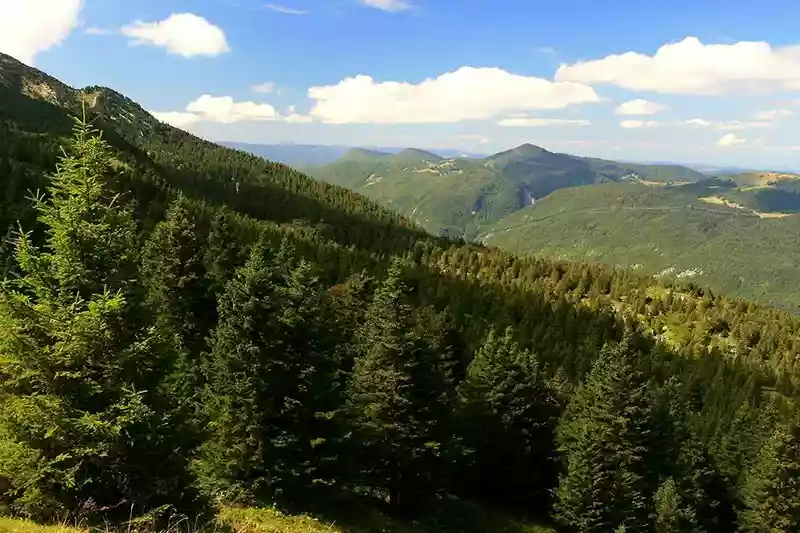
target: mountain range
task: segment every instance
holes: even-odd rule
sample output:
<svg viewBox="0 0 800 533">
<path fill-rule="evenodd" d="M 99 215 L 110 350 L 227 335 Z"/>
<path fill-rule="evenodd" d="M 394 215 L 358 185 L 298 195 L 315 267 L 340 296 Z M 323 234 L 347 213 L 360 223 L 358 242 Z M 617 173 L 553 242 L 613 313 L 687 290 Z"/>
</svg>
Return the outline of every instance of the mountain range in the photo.
<svg viewBox="0 0 800 533">
<path fill-rule="evenodd" d="M 290 143 L 272 144 L 263 144 L 222 141 L 218 143 L 223 146 L 248 152 L 270 160 L 293 166 L 303 167 L 311 165 L 322 165 L 331 163 L 340 158 L 349 150 L 356 148 L 351 146 L 335 145 L 295 144 Z M 443 157 L 481 158 L 487 155 L 452 149 L 434 149 L 429 151 Z M 403 148 L 391 147 L 365 146 L 359 148 L 368 150 L 389 153 L 401 152 Z"/>
<path fill-rule="evenodd" d="M 800 231 L 800 217 L 792 215 L 800 210 L 800 175 L 784 173 L 726 171 L 709 175 L 680 165 L 628 163 L 556 153 L 528 144 L 480 159 L 447 158 L 424 150 L 407 149 L 395 154 L 354 148 L 327 165 L 303 168 L 314 177 L 361 193 L 406 216 L 432 232 L 497 246 L 515 252 L 576 261 L 591 261 L 674 279 L 693 281 L 720 290 L 796 310 L 800 308 L 798 261 L 800 254 L 796 244 Z"/>
</svg>

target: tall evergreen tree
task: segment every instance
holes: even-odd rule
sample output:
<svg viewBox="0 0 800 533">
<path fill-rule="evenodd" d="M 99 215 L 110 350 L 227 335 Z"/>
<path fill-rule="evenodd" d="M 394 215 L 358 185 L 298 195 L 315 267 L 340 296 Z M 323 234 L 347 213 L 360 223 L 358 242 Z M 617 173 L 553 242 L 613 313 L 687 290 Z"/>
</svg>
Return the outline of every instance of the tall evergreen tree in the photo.
<svg viewBox="0 0 800 533">
<path fill-rule="evenodd" d="M 645 481 L 646 428 L 649 414 L 646 381 L 636 364 L 640 354 L 635 347 L 635 338 L 628 336 L 621 344 L 605 346 L 583 384 L 577 389 L 564 414 L 558 428 L 558 442 L 565 469 L 556 492 L 555 513 L 560 522 L 572 531 L 581 532 L 607 531 L 623 525 L 628 532 L 646 531 L 648 527 L 648 493 Z"/>
<path fill-rule="evenodd" d="M 368 484 L 387 493 L 390 505 L 398 511 L 408 511 L 426 503 L 444 484 L 444 456 L 449 446 L 448 414 L 452 408 L 450 379 L 447 365 L 448 355 L 440 340 L 427 338 L 413 322 L 411 309 L 404 301 L 405 286 L 402 281 L 402 264 L 396 260 L 390 268 L 387 277 L 377 289 L 357 338 L 359 351 L 350 385 L 350 403 L 358 436 L 364 444 L 364 456 L 369 458 L 364 468 Z"/>
<path fill-rule="evenodd" d="M 468 368 L 466 379 L 459 388 L 466 418 L 463 440 L 472 457 L 461 465 L 465 475 L 459 479 L 458 487 L 466 492 L 503 505 L 515 505 L 528 511 L 538 507 L 541 512 L 547 509 L 549 490 L 555 485 L 556 473 L 554 441 L 559 412 L 558 400 L 546 379 L 535 356 L 529 351 L 521 349 L 512 337 L 512 332 L 509 327 L 502 336 L 492 330 L 486 337 Z"/>
<path fill-rule="evenodd" d="M 219 301 L 219 324 L 213 333 L 205 372 L 208 385 L 206 400 L 211 423 L 211 437 L 205 445 L 198 466 L 208 490 L 230 498 L 243 499 L 277 498 L 307 489 L 316 479 L 330 477 L 340 435 L 336 413 L 339 407 L 338 366 L 324 319 L 324 291 L 307 262 L 292 266 L 292 252 L 285 244 L 270 261 L 261 245 L 254 247 L 247 263 L 236 272 Z"/>
<path fill-rule="evenodd" d="M 13 508 L 33 514 L 50 514 L 81 507 L 130 513 L 131 505 L 138 512 L 169 503 L 187 505 L 191 495 L 179 435 L 183 425 L 162 385 L 175 360 L 169 346 L 147 322 L 138 280 L 137 231 L 129 205 L 110 193 L 106 183 L 111 174 L 109 149 L 85 124 L 77 124 L 69 155 L 62 158 L 49 189 L 49 198 L 39 197 L 36 206 L 40 222 L 47 231 L 44 249 L 35 247 L 29 234 L 22 233 L 16 244 L 16 258 L 22 275 L 0 287 L 0 477 L 11 485 L 0 497 Z"/>
<path fill-rule="evenodd" d="M 231 216 L 226 209 L 220 209 L 212 221 L 206 240 L 203 256 L 203 263 L 211 291 L 215 294 L 221 294 L 225 288 L 225 284 L 232 276 L 237 266 L 239 266 L 240 252 L 239 245 L 231 221 Z M 246 254 L 241 258 L 246 259 Z"/>
<path fill-rule="evenodd" d="M 189 211 L 188 201 L 180 195 L 169 207 L 165 220 L 157 224 L 144 246 L 142 256 L 142 277 L 147 290 L 148 305 L 156 314 L 160 325 L 166 332 L 173 335 L 178 348 L 196 357 L 204 348 L 206 334 L 216 323 L 215 302 L 211 295 L 205 275 L 200 239 Z"/>
<path fill-rule="evenodd" d="M 740 516 L 741 530 L 750 533 L 794 532 L 800 530 L 800 427 L 796 422 L 779 426 L 761 448 L 757 460 L 746 475 L 742 490 L 745 507 Z"/>
</svg>

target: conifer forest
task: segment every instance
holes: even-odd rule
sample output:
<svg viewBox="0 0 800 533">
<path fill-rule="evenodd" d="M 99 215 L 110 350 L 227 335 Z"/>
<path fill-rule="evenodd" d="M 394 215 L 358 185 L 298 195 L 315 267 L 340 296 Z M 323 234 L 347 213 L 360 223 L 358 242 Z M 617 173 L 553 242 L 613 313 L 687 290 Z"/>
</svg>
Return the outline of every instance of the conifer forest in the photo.
<svg viewBox="0 0 800 533">
<path fill-rule="evenodd" d="M 12 84 L 0 90 L 0 227 L 5 232 L 0 260 L 0 513 L 50 524 L 79 519 L 109 528 L 141 515 L 166 528 L 177 517 L 207 517 L 226 505 L 320 512 L 358 500 L 409 523 L 433 517 L 447 502 L 462 501 L 498 509 L 566 532 L 800 532 L 800 422 L 796 403 L 800 385 L 800 317 L 686 282 L 669 282 L 622 269 L 517 256 L 496 248 L 427 233 L 414 223 L 345 188 L 318 182 L 288 167 L 208 142 L 159 122 L 122 95 L 97 87 L 61 94 L 57 103 L 23 96 Z M 467 526 L 448 521 L 430 531 L 468 531 Z M 120 109 L 135 118 L 120 122 Z"/>
</svg>

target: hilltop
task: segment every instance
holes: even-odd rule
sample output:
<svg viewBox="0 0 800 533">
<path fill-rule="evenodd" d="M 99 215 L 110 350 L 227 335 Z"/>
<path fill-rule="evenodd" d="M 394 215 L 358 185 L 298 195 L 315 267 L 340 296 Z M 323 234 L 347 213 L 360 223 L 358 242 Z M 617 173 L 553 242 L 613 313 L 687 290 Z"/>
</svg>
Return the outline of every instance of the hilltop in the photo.
<svg viewBox="0 0 800 533">
<path fill-rule="evenodd" d="M 328 164 L 344 156 L 347 151 L 356 148 L 390 154 L 397 153 L 405 149 L 401 147 L 378 147 L 366 146 L 360 147 L 337 145 L 288 144 L 260 144 L 222 141 L 218 143 L 223 146 L 240 150 L 254 154 L 269 160 L 278 162 L 298 168 L 303 168 Z M 485 157 L 485 154 L 478 154 L 452 149 L 435 149 L 433 150 L 422 150 L 445 158 L 462 157 L 477 159 Z"/>
<path fill-rule="evenodd" d="M 800 258 L 792 237 L 800 230 L 792 214 L 800 212 L 800 175 L 756 171 L 712 177 L 679 165 L 626 163 L 555 153 L 529 143 L 524 145 L 478 160 L 418 157 L 400 161 L 391 154 L 374 153 L 368 163 L 342 159 L 310 171 L 318 178 L 353 189 L 414 220 L 429 231 L 478 241 L 514 252 L 574 261 L 593 261 L 672 279 L 694 281 L 729 293 L 794 310 L 800 310 L 800 294 L 792 288 L 800 283 L 795 267 Z"/>
<path fill-rule="evenodd" d="M 554 153 L 535 145 L 526 144 L 482 159 L 444 158 L 419 150 L 406 150 L 398 154 L 370 152 L 370 156 L 356 158 L 347 154 L 335 162 L 319 167 L 309 167 L 308 171 L 317 178 L 353 189 L 411 218 L 432 232 L 472 239 L 483 232 L 490 225 L 556 190 L 572 186 L 635 179 L 663 182 L 674 181 L 681 182 L 702 180 L 705 175 L 687 168 L 677 166 L 628 164 Z"/>
</svg>

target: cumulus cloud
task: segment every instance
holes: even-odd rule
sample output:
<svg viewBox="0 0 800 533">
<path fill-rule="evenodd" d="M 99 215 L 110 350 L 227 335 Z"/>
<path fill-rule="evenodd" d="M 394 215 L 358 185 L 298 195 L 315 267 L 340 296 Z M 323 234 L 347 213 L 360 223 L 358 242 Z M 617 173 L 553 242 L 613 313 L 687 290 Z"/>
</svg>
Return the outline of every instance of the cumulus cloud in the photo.
<svg viewBox="0 0 800 533">
<path fill-rule="evenodd" d="M 689 125 L 694 125 L 704 127 L 709 127 L 713 125 L 713 123 L 704 119 L 698 118 L 692 118 L 694 119 L 687 120 L 685 123 Z"/>
<path fill-rule="evenodd" d="M 294 8 L 278 4 L 268 3 L 264 7 L 270 10 L 284 14 L 293 15 L 307 15 L 309 12 L 305 10 Z"/>
<path fill-rule="evenodd" d="M 182 128 L 198 122 L 208 122 L 226 124 L 251 121 L 281 121 L 291 123 L 305 123 L 313 121 L 311 117 L 295 113 L 294 107 L 290 107 L 287 114 L 281 114 L 270 104 L 249 101 L 239 102 L 228 96 L 214 96 L 205 94 L 187 105 L 183 112 L 151 112 L 153 116 L 162 121 L 177 127 Z"/>
<path fill-rule="evenodd" d="M 361 3 L 366 6 L 375 8 L 389 12 L 398 12 L 410 9 L 411 4 L 404 0 L 361 0 Z"/>
<path fill-rule="evenodd" d="M 627 129 L 650 128 L 659 127 L 660 123 L 656 121 L 630 120 L 624 120 L 620 122 L 620 127 Z"/>
<path fill-rule="evenodd" d="M 623 103 L 616 108 L 615 113 L 619 115 L 652 115 L 667 109 L 667 106 L 654 102 L 642 99 L 635 99 Z"/>
<path fill-rule="evenodd" d="M 681 41 L 663 45 L 651 56 L 631 51 L 598 59 L 563 65 L 557 70 L 555 79 L 561 81 L 572 81 L 593 84 L 613 84 L 630 90 L 666 93 L 712 95 L 735 91 L 774 91 L 800 89 L 800 46 L 792 46 L 773 48 L 769 43 L 744 41 L 731 44 L 705 44 L 695 37 L 688 37 Z"/>
<path fill-rule="evenodd" d="M 265 82 L 260 84 L 254 85 L 251 89 L 253 92 L 261 94 L 268 94 L 276 91 L 276 84 L 273 82 Z"/>
<path fill-rule="evenodd" d="M 591 125 L 591 121 L 577 119 L 573 120 L 567 119 L 537 118 L 525 117 L 511 117 L 499 121 L 497 124 L 502 126 L 521 127 L 536 127 L 559 126 L 587 126 Z"/>
<path fill-rule="evenodd" d="M 84 0 L 0 0 L 0 51 L 30 65 L 33 64 L 37 55 L 62 43 L 79 24 L 79 16 L 84 4 Z"/>
<path fill-rule="evenodd" d="M 756 114 L 756 119 L 763 121 L 771 121 L 779 119 L 783 117 L 791 116 L 793 113 L 793 111 L 789 109 L 776 108 L 776 109 L 765 110 L 761 111 Z"/>
<path fill-rule="evenodd" d="M 729 147 L 746 143 L 746 139 L 739 137 L 733 133 L 728 133 L 715 142 L 716 145 L 722 147 Z"/>
<path fill-rule="evenodd" d="M 463 67 L 455 71 L 443 74 L 434 79 L 428 79 L 416 84 L 405 82 L 377 82 L 365 74 L 347 78 L 334 85 L 313 87 L 308 90 L 308 97 L 316 102 L 310 114 L 323 122 L 336 124 L 351 123 L 449 123 L 467 120 L 478 120 L 520 111 L 547 109 L 561 109 L 571 105 L 601 101 L 595 91 L 587 85 L 570 82 L 553 82 L 543 79 L 512 74 L 498 68 L 483 68 Z"/>
<path fill-rule="evenodd" d="M 202 117 L 193 113 L 179 112 L 150 112 L 154 117 L 162 122 L 166 123 L 179 128 L 184 128 L 192 124 L 200 121 Z"/>
<path fill-rule="evenodd" d="M 216 97 L 206 94 L 187 105 L 186 111 L 196 114 L 211 122 L 226 123 L 231 123 L 249 120 L 270 120 L 278 118 L 278 114 L 274 107 L 265 103 L 257 103 L 250 101 L 236 102 L 229 96 Z"/>
<path fill-rule="evenodd" d="M 230 51 L 224 31 L 201 16 L 189 13 L 171 14 L 167 19 L 157 22 L 147 22 L 137 21 L 121 29 L 122 34 L 130 38 L 133 45 L 149 45 L 162 47 L 167 49 L 169 53 L 185 57 L 204 56 L 217 56 Z"/>
</svg>

